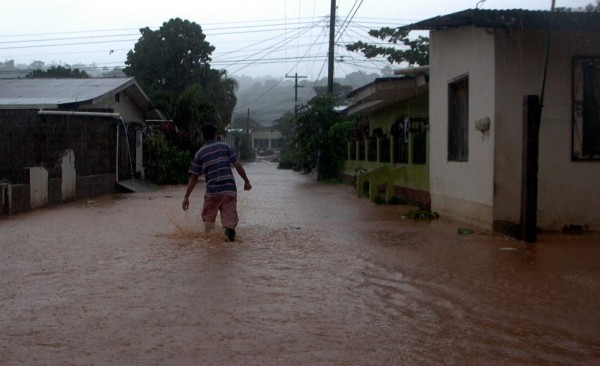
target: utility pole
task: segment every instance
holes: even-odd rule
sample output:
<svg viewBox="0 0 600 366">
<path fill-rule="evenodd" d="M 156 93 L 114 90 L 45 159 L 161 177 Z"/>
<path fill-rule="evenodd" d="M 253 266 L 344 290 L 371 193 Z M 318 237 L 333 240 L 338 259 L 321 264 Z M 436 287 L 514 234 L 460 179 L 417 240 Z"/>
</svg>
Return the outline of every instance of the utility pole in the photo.
<svg viewBox="0 0 600 366">
<path fill-rule="evenodd" d="M 538 184 L 540 132 L 542 110 L 544 105 L 544 101 L 545 87 L 550 49 L 551 47 L 555 8 L 555 0 L 552 0 L 551 9 L 550 28 L 547 35 L 547 39 L 542 77 L 541 90 L 540 95 L 528 95 L 524 97 L 524 109 L 522 140 L 522 152 L 521 206 L 520 223 L 521 228 L 520 239 L 530 243 L 536 242 L 537 238 L 537 228 Z"/>
<path fill-rule="evenodd" d="M 333 94 L 333 88 L 334 66 L 334 56 L 335 30 L 336 8 L 336 4 L 335 0 L 331 0 L 330 20 L 329 39 L 328 69 L 328 79 L 327 92 L 329 95 Z"/>
<path fill-rule="evenodd" d="M 247 111 L 246 130 L 246 141 L 248 150 L 246 151 L 250 151 L 251 148 L 253 148 L 253 141 L 251 141 L 250 132 L 249 134 L 250 126 L 250 110 L 248 107 Z"/>
<path fill-rule="evenodd" d="M 297 110 L 298 88 L 301 87 L 305 87 L 303 86 L 299 86 L 298 83 L 298 79 L 301 78 L 306 78 L 306 76 L 298 76 L 298 75 L 296 72 L 294 76 L 290 76 L 286 75 L 286 78 L 293 78 L 295 79 L 295 83 L 294 87 L 295 91 L 294 108 L 294 128 L 295 126 Z"/>
<path fill-rule="evenodd" d="M 250 111 L 248 107 L 247 112 L 246 129 L 246 134 L 249 134 L 250 116 L 249 118 L 250 114 Z"/>
</svg>

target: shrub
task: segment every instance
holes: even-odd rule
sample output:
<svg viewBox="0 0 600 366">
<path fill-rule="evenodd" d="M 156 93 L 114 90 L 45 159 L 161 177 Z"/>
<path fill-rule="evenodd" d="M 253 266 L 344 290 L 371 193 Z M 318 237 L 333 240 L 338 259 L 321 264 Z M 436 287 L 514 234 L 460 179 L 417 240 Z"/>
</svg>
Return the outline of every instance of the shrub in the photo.
<svg viewBox="0 0 600 366">
<path fill-rule="evenodd" d="M 188 171 L 189 165 L 192 159 L 191 153 L 180 150 L 172 143 L 166 139 L 165 135 L 159 132 L 151 132 L 145 136 L 143 148 L 144 163 L 145 169 L 146 179 L 158 184 L 179 184 L 188 182 Z"/>
</svg>

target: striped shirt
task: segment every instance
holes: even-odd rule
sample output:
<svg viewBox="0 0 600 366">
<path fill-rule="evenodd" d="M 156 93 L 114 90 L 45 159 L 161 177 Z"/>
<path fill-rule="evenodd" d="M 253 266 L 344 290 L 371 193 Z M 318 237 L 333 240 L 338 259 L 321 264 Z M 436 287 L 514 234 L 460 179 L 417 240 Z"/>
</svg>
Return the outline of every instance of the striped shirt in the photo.
<svg viewBox="0 0 600 366">
<path fill-rule="evenodd" d="M 189 173 L 199 175 L 204 174 L 206 181 L 206 195 L 216 195 L 237 196 L 235 180 L 230 166 L 238 163 L 238 159 L 234 151 L 228 144 L 214 140 L 209 141 L 198 150 L 189 168 Z"/>
</svg>

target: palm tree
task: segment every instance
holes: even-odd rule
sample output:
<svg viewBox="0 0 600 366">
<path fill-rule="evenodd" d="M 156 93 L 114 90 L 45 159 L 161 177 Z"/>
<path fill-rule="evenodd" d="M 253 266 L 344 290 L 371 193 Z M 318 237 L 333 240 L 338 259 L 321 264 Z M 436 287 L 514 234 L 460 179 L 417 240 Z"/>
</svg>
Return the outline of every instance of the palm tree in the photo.
<svg viewBox="0 0 600 366">
<path fill-rule="evenodd" d="M 226 70 L 217 70 L 211 69 L 205 81 L 203 88 L 208 101 L 216 107 L 219 121 L 218 120 L 219 127 L 223 128 L 230 124 L 235 106 L 237 102 L 237 98 L 235 94 L 238 84 L 236 80 L 227 76 Z"/>
</svg>

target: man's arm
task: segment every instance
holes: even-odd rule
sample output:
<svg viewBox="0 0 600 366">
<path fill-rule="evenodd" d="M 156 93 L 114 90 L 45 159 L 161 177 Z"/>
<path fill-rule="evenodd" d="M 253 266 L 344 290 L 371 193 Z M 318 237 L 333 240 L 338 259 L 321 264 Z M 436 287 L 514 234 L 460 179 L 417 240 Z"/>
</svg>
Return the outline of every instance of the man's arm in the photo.
<svg viewBox="0 0 600 366">
<path fill-rule="evenodd" d="M 199 177 L 197 174 L 190 174 L 190 178 L 187 187 L 186 193 L 182 203 L 182 209 L 186 212 L 189 207 L 189 197 L 196 185 Z"/>
<path fill-rule="evenodd" d="M 236 170 L 240 176 L 244 181 L 244 190 L 250 190 L 253 188 L 252 187 L 244 169 L 241 164 L 241 163 L 237 162 L 234 166 Z"/>
</svg>

